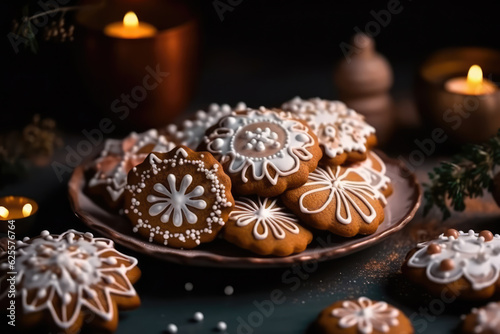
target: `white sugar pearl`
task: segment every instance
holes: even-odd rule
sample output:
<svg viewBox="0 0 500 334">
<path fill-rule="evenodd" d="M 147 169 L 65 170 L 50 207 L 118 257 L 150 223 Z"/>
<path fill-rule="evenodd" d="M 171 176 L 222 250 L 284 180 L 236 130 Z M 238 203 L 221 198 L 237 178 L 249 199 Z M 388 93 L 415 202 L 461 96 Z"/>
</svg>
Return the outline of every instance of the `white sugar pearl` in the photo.
<svg viewBox="0 0 500 334">
<path fill-rule="evenodd" d="M 229 285 L 230 286 L 226 286 L 224 290 L 225 295 L 229 296 L 233 294 L 234 293 L 234 289 L 233 287 Z"/>
<path fill-rule="evenodd" d="M 192 291 L 194 287 L 192 283 L 188 282 L 186 282 L 184 287 L 186 291 Z"/>
<path fill-rule="evenodd" d="M 193 319 L 198 322 L 199 322 L 203 321 L 204 317 L 203 313 L 199 312 L 195 312 L 193 316 Z"/>
<path fill-rule="evenodd" d="M 221 321 L 217 323 L 217 330 L 223 332 L 221 331 L 226 331 L 227 327 L 227 324 L 225 322 Z"/>
<path fill-rule="evenodd" d="M 177 327 L 175 324 L 169 324 L 167 327 L 167 332 L 171 334 L 174 334 L 178 332 L 178 328 Z"/>
</svg>

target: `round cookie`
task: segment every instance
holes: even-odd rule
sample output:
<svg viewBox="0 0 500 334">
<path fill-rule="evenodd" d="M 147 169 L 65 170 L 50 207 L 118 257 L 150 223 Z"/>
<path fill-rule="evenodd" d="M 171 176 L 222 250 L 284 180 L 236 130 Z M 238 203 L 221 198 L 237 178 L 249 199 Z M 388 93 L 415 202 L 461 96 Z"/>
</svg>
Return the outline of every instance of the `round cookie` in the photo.
<svg viewBox="0 0 500 334">
<path fill-rule="evenodd" d="M 309 175 L 308 181 L 303 186 L 285 192 L 281 197 L 285 205 L 300 218 L 302 222 L 314 228 L 322 230 L 328 230 L 335 234 L 346 237 L 350 237 L 360 234 L 373 234 L 384 219 L 383 202 L 386 198 L 369 184 L 356 169 L 338 166 L 324 168 L 319 167 Z"/>
<path fill-rule="evenodd" d="M 221 118 L 230 114 L 234 111 L 245 110 L 247 107 L 245 103 L 240 102 L 233 108 L 226 104 L 219 105 L 214 103 L 210 105 L 208 111 L 201 110 L 197 111 L 193 117 L 185 120 L 180 126 L 173 124 L 167 125 L 166 132 L 178 143 L 194 150 L 198 147 L 207 129 L 214 125 Z"/>
<path fill-rule="evenodd" d="M 413 334 L 414 330 L 410 320 L 399 310 L 385 302 L 372 301 L 364 296 L 354 300 L 339 301 L 329 306 L 320 313 L 313 327 L 314 333 L 321 334 L 388 334 Z"/>
<path fill-rule="evenodd" d="M 123 195 L 127 180 L 127 174 L 131 168 L 144 161 L 147 155 L 152 152 L 167 152 L 176 146 L 164 136 L 159 134 L 157 130 L 153 129 L 146 132 L 138 134 L 133 132 L 123 140 L 110 139 L 105 141 L 105 146 L 99 158 L 95 161 L 91 171 L 91 175 L 87 185 L 86 192 L 96 200 L 102 202 L 104 206 L 112 210 L 117 210 L 121 208 L 123 204 Z"/>
<path fill-rule="evenodd" d="M 125 195 L 124 211 L 134 226 L 132 230 L 154 242 L 177 248 L 193 248 L 202 243 L 212 241 L 216 236 L 227 220 L 228 216 L 234 205 L 234 201 L 231 192 L 231 180 L 223 171 L 222 167 L 209 152 L 195 152 L 184 146 L 179 146 L 167 153 L 151 153 L 145 161 L 134 168 L 129 172 Z"/>
<path fill-rule="evenodd" d="M 369 151 L 367 155 L 367 159 L 361 162 L 356 163 L 348 167 L 356 169 L 359 174 L 373 187 L 382 193 L 385 197 L 389 197 L 393 192 L 393 188 L 391 183 L 391 179 L 386 175 L 386 165 L 378 155 L 372 151 Z"/>
<path fill-rule="evenodd" d="M 474 308 L 470 314 L 464 317 L 462 327 L 462 333 L 469 334 L 500 334 L 500 302 L 491 302 L 486 306 L 478 309 Z"/>
<path fill-rule="evenodd" d="M 236 112 L 231 115 L 224 117 L 215 125 L 207 131 L 203 142 L 200 146 L 200 150 L 206 150 L 213 154 L 222 164 L 226 172 L 231 178 L 234 192 L 243 195 L 250 195 L 255 194 L 265 197 L 272 197 L 283 193 L 286 189 L 298 187 L 307 181 L 308 174 L 316 168 L 322 154 L 317 139 L 305 122 L 291 116 L 291 114 L 277 110 L 259 109 L 261 110 L 248 109 L 243 112 Z"/>
<path fill-rule="evenodd" d="M 477 233 L 471 230 L 467 233 L 451 229 L 440 235 L 438 239 L 419 244 L 416 248 L 409 252 L 402 267 L 402 272 L 409 280 L 418 285 L 422 286 L 434 295 L 440 296 L 444 293 L 466 300 L 483 300 L 500 296 L 500 235 L 494 235 L 489 231 L 484 231 Z"/>
<path fill-rule="evenodd" d="M 0 254 L 0 281 L 4 282 L 13 275 L 9 272 L 16 272 L 16 324 L 24 329 L 33 329 L 39 333 L 44 326 L 56 333 L 79 333 L 84 324 L 101 331 L 112 332 L 116 330 L 118 323 L 118 310 L 129 310 L 140 306 L 140 300 L 132 284 L 138 280 L 141 274 L 135 258 L 122 254 L 115 249 L 113 241 L 103 238 L 94 238 L 92 234 L 70 230 L 60 235 L 51 235 L 48 231 L 44 231 L 37 237 L 17 242 L 15 252 L 15 265 L 11 264 L 7 253 Z M 12 302 L 8 293 L 10 284 L 1 284 L 0 289 L 0 302 L 2 309 Z"/>
<path fill-rule="evenodd" d="M 308 125 L 312 128 L 318 139 L 323 152 L 323 156 L 322 163 L 329 166 L 334 166 L 343 164 L 349 162 L 361 161 L 366 159 L 368 150 L 376 145 L 377 141 L 374 128 L 365 122 L 364 117 L 348 107 L 342 101 L 331 101 L 318 98 L 312 98 L 308 100 L 304 100 L 299 97 L 295 98 L 283 104 L 282 109 L 293 113 L 298 117 L 306 121 Z"/>
<path fill-rule="evenodd" d="M 226 240 L 240 247 L 261 255 L 287 256 L 294 253 L 302 252 L 312 240 L 312 233 L 300 225 L 297 218 L 284 207 L 282 205 L 277 198 L 248 197 L 240 197 L 235 202 L 235 206 L 223 231 L 223 235 Z"/>
</svg>

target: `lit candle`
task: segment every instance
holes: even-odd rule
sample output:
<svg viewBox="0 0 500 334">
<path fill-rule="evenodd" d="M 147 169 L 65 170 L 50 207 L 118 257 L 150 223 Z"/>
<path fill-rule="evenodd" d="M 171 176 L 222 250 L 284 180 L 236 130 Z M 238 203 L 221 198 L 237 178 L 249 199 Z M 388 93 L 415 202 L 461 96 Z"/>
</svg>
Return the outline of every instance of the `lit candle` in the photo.
<svg viewBox="0 0 500 334">
<path fill-rule="evenodd" d="M 8 196 L 0 198 L 0 221 L 5 220 L 14 220 L 26 218 L 31 216 L 37 212 L 38 208 L 37 203 L 33 200 L 25 197 L 17 196 Z"/>
<path fill-rule="evenodd" d="M 107 36 L 126 39 L 136 39 L 152 37 L 157 34 L 157 29 L 150 24 L 143 22 L 139 22 L 137 15 L 134 12 L 130 11 L 125 14 L 122 22 L 116 22 L 109 24 L 105 27 L 104 32 Z"/>
<path fill-rule="evenodd" d="M 483 78 L 483 73 L 481 67 L 477 65 L 472 65 L 469 70 L 466 78 L 462 77 L 453 78 L 449 80 L 445 83 L 445 89 L 450 92 L 459 94 L 470 95 L 481 95 L 490 94 L 496 91 L 499 88 L 489 80 Z"/>
</svg>

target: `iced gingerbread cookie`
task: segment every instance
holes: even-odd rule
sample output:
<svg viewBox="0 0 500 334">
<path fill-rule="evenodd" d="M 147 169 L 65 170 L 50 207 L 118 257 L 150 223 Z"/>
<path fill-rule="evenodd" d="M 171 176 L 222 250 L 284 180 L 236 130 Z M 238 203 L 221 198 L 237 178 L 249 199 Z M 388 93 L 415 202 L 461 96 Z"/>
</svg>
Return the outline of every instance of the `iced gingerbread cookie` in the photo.
<svg viewBox="0 0 500 334">
<path fill-rule="evenodd" d="M 234 202 L 231 192 L 231 180 L 224 172 L 221 166 L 209 152 L 195 152 L 184 146 L 179 146 L 167 153 L 151 153 L 144 162 L 135 167 L 129 172 L 125 195 L 124 212 L 133 224 L 133 230 L 153 242 L 177 248 L 193 248 L 202 243 L 213 241 L 227 220 L 230 212 L 233 208 Z"/>
<path fill-rule="evenodd" d="M 16 272 L 16 325 L 28 329 L 34 329 L 39 333 L 44 328 L 56 333 L 79 333 L 83 325 L 91 327 L 98 331 L 109 332 L 115 331 L 118 325 L 118 311 L 136 308 L 140 305 L 140 300 L 132 284 L 139 280 L 140 274 L 136 259 L 118 252 L 114 247 L 113 241 L 103 238 L 94 238 L 92 234 L 70 230 L 60 235 L 52 235 L 45 230 L 39 236 L 32 239 L 26 238 L 22 241 L 17 241 L 15 253 L 15 264 L 11 265 L 6 252 L 0 256 L 0 303 L 4 310 L 11 301 L 8 295 L 9 285 L 3 283 L 12 276 L 8 272 Z"/>
<path fill-rule="evenodd" d="M 306 121 L 308 125 L 312 128 L 318 139 L 323 152 L 322 164 L 330 166 L 340 165 L 346 162 L 351 162 L 366 160 L 368 150 L 376 145 L 377 141 L 374 128 L 365 122 L 364 117 L 348 107 L 342 101 L 331 101 L 318 98 L 312 98 L 308 100 L 304 100 L 299 97 L 295 98 L 283 104 L 282 109 L 293 113 L 298 117 Z"/>
<path fill-rule="evenodd" d="M 279 195 L 287 189 L 297 187 L 305 183 L 310 172 L 315 169 L 322 154 L 315 136 L 305 122 L 291 116 L 291 114 L 276 110 L 262 109 L 258 110 L 250 109 L 224 117 L 215 125 L 207 131 L 204 140 L 199 149 L 209 151 L 220 161 L 226 172 L 231 178 L 234 192 L 243 195 L 256 194 L 265 197 L 271 197 Z"/>
<path fill-rule="evenodd" d="M 147 155 L 152 152 L 167 152 L 176 146 L 164 136 L 159 134 L 157 130 L 152 129 L 146 132 L 138 134 L 134 132 L 122 140 L 118 140 L 110 139 L 105 142 L 105 146 L 100 156 L 95 162 L 91 169 L 91 176 L 88 182 L 86 192 L 94 198 L 101 201 L 104 206 L 113 210 L 121 209 L 123 202 L 123 195 L 125 186 L 127 182 L 127 175 L 131 168 L 144 161 Z"/>
<path fill-rule="evenodd" d="M 331 305 L 322 311 L 318 317 L 313 327 L 315 334 L 380 334 L 384 333 L 389 334 L 413 334 L 414 330 L 410 320 L 399 310 L 385 302 L 373 301 L 365 297 L 361 297 L 355 300 L 351 300 L 339 301 Z"/>
<path fill-rule="evenodd" d="M 391 179 L 386 175 L 386 165 L 378 155 L 372 151 L 369 151 L 367 157 L 367 159 L 361 162 L 356 163 L 350 166 L 350 167 L 354 169 L 373 187 L 377 190 L 381 192 L 385 197 L 389 197 L 393 193 L 393 188 L 391 183 Z"/>
<path fill-rule="evenodd" d="M 469 334 L 500 334 L 500 302 L 490 302 L 487 306 L 477 309 L 478 308 L 473 309 L 471 313 L 464 317 L 462 327 L 462 333 Z"/>
<path fill-rule="evenodd" d="M 210 105 L 208 111 L 201 110 L 197 111 L 193 117 L 185 120 L 180 126 L 173 124 L 167 126 L 166 131 L 178 144 L 186 146 L 194 150 L 198 147 L 207 129 L 216 124 L 219 119 L 230 114 L 234 111 L 243 110 L 247 109 L 246 103 L 240 102 L 233 108 L 226 104 L 219 105 L 214 103 Z"/>
<path fill-rule="evenodd" d="M 440 296 L 444 293 L 448 295 L 467 300 L 482 300 L 500 296 L 500 281 L 499 277 L 500 267 L 500 235 L 494 235 L 489 231 L 484 231 L 477 233 L 471 230 L 467 233 L 451 229 L 435 240 L 419 244 L 416 248 L 410 251 L 402 267 L 403 274 L 411 281 L 426 288 L 432 294 Z"/>
<path fill-rule="evenodd" d="M 223 235 L 226 240 L 240 247 L 261 255 L 266 255 L 285 256 L 304 251 L 309 243 L 312 241 L 312 233 L 300 225 L 296 216 L 291 213 L 281 204 L 277 198 L 247 197 L 240 197 L 235 202 L 235 206 L 223 231 Z"/>
<path fill-rule="evenodd" d="M 379 191 L 372 187 L 356 169 L 337 166 L 324 168 L 319 167 L 309 175 L 307 182 L 302 187 L 286 191 L 281 197 L 285 205 L 300 218 L 302 222 L 314 228 L 322 230 L 328 230 L 335 234 L 346 237 L 350 237 L 360 234 L 373 234 L 384 219 L 383 205 L 385 198 Z"/>
</svg>

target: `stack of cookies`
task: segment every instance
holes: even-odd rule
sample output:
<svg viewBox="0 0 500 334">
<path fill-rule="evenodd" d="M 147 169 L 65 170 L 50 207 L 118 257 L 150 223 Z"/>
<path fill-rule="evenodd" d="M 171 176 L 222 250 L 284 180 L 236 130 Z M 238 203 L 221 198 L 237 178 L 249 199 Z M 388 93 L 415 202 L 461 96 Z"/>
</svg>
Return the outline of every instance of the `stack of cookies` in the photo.
<svg viewBox="0 0 500 334">
<path fill-rule="evenodd" d="M 224 105 L 211 105 L 208 111 L 200 111 L 182 124 L 140 134 L 133 133 L 122 141 L 109 140 L 101 154 L 87 171 L 88 182 L 86 192 L 99 203 L 128 217 L 132 230 L 150 241 L 171 247 L 189 249 L 214 240 L 219 235 L 233 244 L 261 255 L 285 256 L 304 251 L 312 240 L 314 231 L 325 230 L 343 237 L 372 234 L 384 220 L 384 207 L 392 189 L 383 161 L 371 150 L 376 144 L 375 129 L 365 122 L 364 118 L 341 102 L 324 100 L 317 98 L 306 100 L 295 98 L 278 108 L 266 108 L 252 109 L 241 103 L 234 108 Z"/>
</svg>

